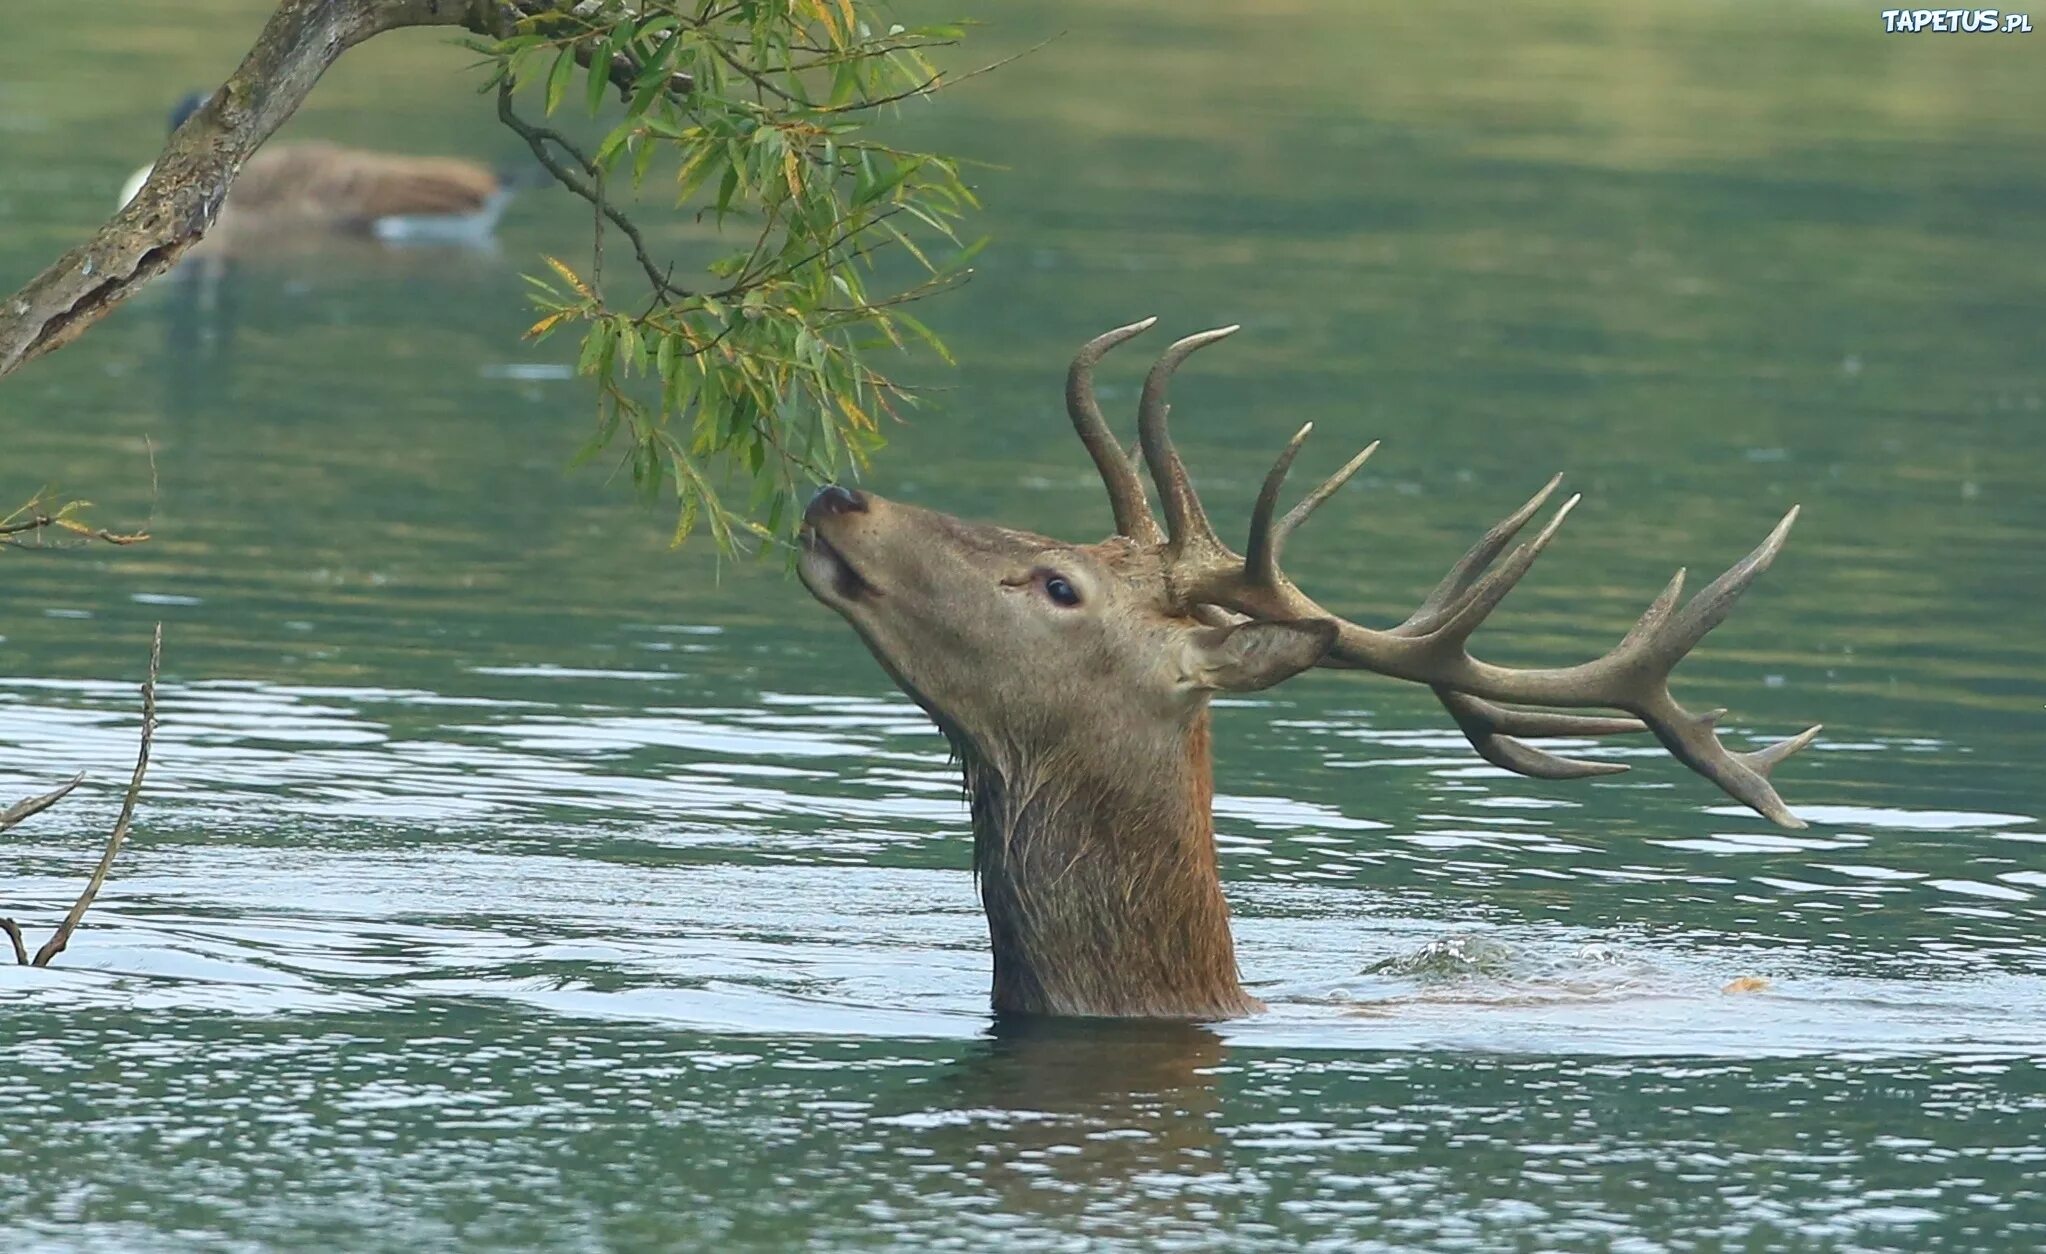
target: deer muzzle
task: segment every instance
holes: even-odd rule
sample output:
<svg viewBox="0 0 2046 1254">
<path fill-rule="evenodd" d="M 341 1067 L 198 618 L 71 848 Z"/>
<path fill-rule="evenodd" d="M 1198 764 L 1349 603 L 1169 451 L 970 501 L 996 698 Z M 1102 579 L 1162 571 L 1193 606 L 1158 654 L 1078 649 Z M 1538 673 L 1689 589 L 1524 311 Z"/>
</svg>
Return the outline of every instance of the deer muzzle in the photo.
<svg viewBox="0 0 2046 1254">
<path fill-rule="evenodd" d="M 871 499 L 864 493 L 833 484 L 819 490 L 806 508 L 800 536 L 802 552 L 798 565 L 799 576 L 812 595 L 835 608 L 879 594 L 854 559 L 847 556 L 849 521 L 869 513 Z"/>
</svg>

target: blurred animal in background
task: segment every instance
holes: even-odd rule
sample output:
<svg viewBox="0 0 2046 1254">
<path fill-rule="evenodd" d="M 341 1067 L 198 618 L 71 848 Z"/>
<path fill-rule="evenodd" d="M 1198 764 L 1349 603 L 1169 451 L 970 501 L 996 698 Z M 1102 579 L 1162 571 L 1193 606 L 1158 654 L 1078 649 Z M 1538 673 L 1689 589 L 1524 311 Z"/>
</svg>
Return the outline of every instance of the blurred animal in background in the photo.
<svg viewBox="0 0 2046 1254">
<path fill-rule="evenodd" d="M 543 173 L 505 173 L 467 159 L 407 155 L 347 147 L 322 140 L 264 146 L 246 162 L 229 191 L 214 226 L 192 253 L 201 256 L 306 243 L 322 237 L 366 237 L 393 244 L 414 243 L 490 247 L 499 217 L 516 191 L 545 177 Z M 205 103 L 208 94 L 196 92 L 185 97 L 169 115 L 173 132 Z M 131 176 L 121 192 L 121 206 L 133 199 L 154 168 L 146 165 Z"/>
<path fill-rule="evenodd" d="M 369 274 L 412 281 L 474 272 L 474 263 L 496 252 L 494 230 L 507 204 L 521 188 L 551 181 L 538 166 L 504 173 L 467 159 L 399 154 L 308 141 L 263 146 L 242 167 L 207 234 L 188 251 L 153 303 L 163 323 L 166 405 L 177 414 L 204 411 L 232 373 L 231 361 L 244 320 L 278 329 L 299 325 L 295 318 L 346 320 L 350 314 L 337 289 Z M 208 94 L 194 91 L 168 115 L 172 133 L 207 103 Z M 147 165 L 130 176 L 119 197 L 125 208 L 155 168 Z M 287 308 L 298 312 L 279 321 L 276 314 Z"/>
</svg>

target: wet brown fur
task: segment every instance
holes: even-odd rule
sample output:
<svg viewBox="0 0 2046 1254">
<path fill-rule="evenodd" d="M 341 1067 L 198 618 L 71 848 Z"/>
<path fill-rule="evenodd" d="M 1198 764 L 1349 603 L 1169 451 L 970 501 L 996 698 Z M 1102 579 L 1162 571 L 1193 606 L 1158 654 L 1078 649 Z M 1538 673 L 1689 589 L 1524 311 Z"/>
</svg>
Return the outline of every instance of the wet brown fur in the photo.
<svg viewBox="0 0 2046 1254">
<path fill-rule="evenodd" d="M 1208 712 L 1193 717 L 1178 751 L 1155 760 L 1068 751 L 1033 762 L 1013 780 L 961 747 L 975 831 L 975 861 L 994 957 L 993 1004 L 1011 1012 L 1190 1018 L 1231 1017 L 1262 1008 L 1240 985 L 1226 902 L 1221 891 L 1211 819 L 1212 790 Z"/>
</svg>

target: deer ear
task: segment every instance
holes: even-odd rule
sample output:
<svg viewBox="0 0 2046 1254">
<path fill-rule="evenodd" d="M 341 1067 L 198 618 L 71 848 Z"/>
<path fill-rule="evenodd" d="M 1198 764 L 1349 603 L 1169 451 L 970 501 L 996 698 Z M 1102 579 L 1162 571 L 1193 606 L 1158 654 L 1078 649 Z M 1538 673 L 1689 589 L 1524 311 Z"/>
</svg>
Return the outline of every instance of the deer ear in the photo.
<svg viewBox="0 0 2046 1254">
<path fill-rule="evenodd" d="M 1200 689 L 1239 692 L 1255 691 L 1273 686 L 1313 666 L 1333 643 L 1339 630 L 1333 621 L 1325 619 L 1250 621 L 1235 626 L 1203 628 L 1196 632 L 1189 646 L 1188 669 L 1191 684 Z"/>
</svg>

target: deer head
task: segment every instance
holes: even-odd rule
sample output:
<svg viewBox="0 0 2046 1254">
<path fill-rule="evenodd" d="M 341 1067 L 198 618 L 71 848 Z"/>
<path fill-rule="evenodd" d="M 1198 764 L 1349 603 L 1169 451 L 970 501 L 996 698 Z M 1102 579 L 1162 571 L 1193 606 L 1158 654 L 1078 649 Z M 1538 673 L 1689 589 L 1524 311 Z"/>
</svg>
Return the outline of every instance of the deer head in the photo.
<svg viewBox="0 0 2046 1254">
<path fill-rule="evenodd" d="M 1798 511 L 1793 509 L 1758 548 L 1680 608 L 1681 569 L 1620 644 L 1601 658 L 1565 668 L 1509 669 L 1473 657 L 1467 641 L 1548 544 L 1578 498 L 1567 500 L 1531 540 L 1508 548 L 1558 487 L 1560 475 L 1481 537 L 1403 623 L 1379 630 L 1340 619 L 1298 590 L 1278 565 L 1286 539 L 1376 451 L 1370 445 L 1283 516 L 1274 518 L 1284 479 L 1312 424 L 1290 440 L 1263 483 L 1241 556 L 1216 536 L 1167 432 L 1169 379 L 1187 355 L 1236 331 L 1232 326 L 1175 342 L 1148 373 L 1139 404 L 1139 448 L 1159 494 L 1166 526 L 1159 528 L 1134 465 L 1110 431 L 1092 395 L 1091 370 L 1106 351 L 1151 327 L 1155 318 L 1109 332 L 1083 346 L 1068 374 L 1067 409 L 1107 488 L 1117 534 L 1087 546 L 953 517 L 835 486 L 821 490 L 806 511 L 799 574 L 811 593 L 848 620 L 891 676 L 940 726 L 962 762 L 974 820 L 975 859 L 994 952 L 994 1008 L 1006 1012 L 1210 1018 L 1250 1012 L 1259 1005 L 1240 988 L 1212 836 L 1207 700 L 1212 692 L 1261 690 L 1312 667 L 1367 670 L 1430 686 L 1480 757 L 1507 769 L 1548 780 L 1620 772 L 1622 763 L 1562 758 L 1520 738 L 1653 732 L 1673 756 L 1776 823 L 1801 827 L 1766 778 L 1774 765 L 1811 742 L 1819 727 L 1756 752 L 1728 751 L 1713 730 L 1723 711 L 1689 712 L 1669 694 L 1668 675 L 1780 551 Z M 1630 718 L 1561 713 L 1585 707 L 1623 711 Z"/>
</svg>

